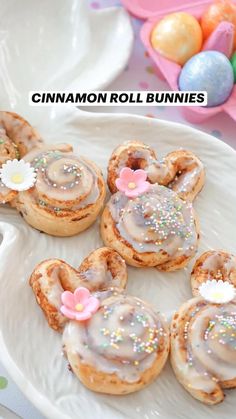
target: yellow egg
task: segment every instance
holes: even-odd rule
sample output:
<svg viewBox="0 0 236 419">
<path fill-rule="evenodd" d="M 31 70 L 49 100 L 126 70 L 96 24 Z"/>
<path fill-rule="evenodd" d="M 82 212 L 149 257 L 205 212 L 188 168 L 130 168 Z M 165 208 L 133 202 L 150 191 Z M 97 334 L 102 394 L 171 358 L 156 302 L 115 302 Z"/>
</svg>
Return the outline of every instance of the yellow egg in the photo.
<svg viewBox="0 0 236 419">
<path fill-rule="evenodd" d="M 157 23 L 154 28 L 151 35 L 151 43 L 153 48 L 162 55 L 170 60 L 182 65 L 184 65 L 193 55 L 198 53 L 201 49 L 203 36 L 201 28 L 196 18 L 195 18 L 189 14 L 182 12 L 169 14 Z"/>
</svg>

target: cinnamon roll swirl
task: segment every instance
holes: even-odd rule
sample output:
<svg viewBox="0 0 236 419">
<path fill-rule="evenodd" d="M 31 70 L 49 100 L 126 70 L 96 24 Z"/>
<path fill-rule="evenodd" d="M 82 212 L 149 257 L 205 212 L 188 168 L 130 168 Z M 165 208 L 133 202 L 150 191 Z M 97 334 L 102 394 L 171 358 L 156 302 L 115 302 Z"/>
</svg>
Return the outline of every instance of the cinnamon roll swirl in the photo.
<svg viewBox="0 0 236 419">
<path fill-rule="evenodd" d="M 228 252 L 220 251 L 214 251 L 208 251 L 202 254 L 196 261 L 191 274 L 191 283 L 193 295 L 195 296 L 199 295 L 199 289 L 200 285 L 208 280 L 216 279 L 217 280 L 227 281 L 231 283 L 236 288 L 236 257 Z"/>
<path fill-rule="evenodd" d="M 167 360 L 169 351 L 169 332 L 165 321 L 161 315 L 145 302 L 134 297 L 118 294 L 103 300 L 98 310 L 88 321 L 79 323 L 75 321 L 68 322 L 63 333 L 63 348 L 72 369 L 75 374 L 86 387 L 96 392 L 111 394 L 127 394 L 139 390 L 150 383 L 159 375 Z"/>
<path fill-rule="evenodd" d="M 92 162 L 75 154 L 70 145 L 61 146 L 29 153 L 24 160 L 29 161 L 37 173 L 37 179 L 34 187 L 26 191 L 19 193 L 16 202 L 16 207 L 22 214 L 24 218 L 30 225 L 39 230 L 52 235 L 59 236 L 72 236 L 88 228 L 96 219 L 103 206 L 106 192 L 105 185 L 100 169 Z"/>
<path fill-rule="evenodd" d="M 41 147 L 43 143 L 42 139 L 35 129 L 24 119 L 20 116 L 15 113 L 9 112 L 0 111 L 0 168 L 8 160 L 19 159 L 21 158 L 32 149 L 36 147 Z M 0 181 L 0 203 L 4 203 L 12 201 L 17 195 L 17 191 L 13 191 L 6 187 Z"/>
<path fill-rule="evenodd" d="M 169 271 L 179 269 L 186 265 L 196 252 L 199 234 L 199 229 L 197 219 L 191 203 L 187 203 L 180 199 L 174 191 L 163 186 L 155 184 L 151 186 L 148 191 L 134 199 L 130 199 L 122 193 L 118 192 L 111 197 L 104 210 L 101 220 L 101 234 L 105 245 L 113 248 L 125 259 L 128 264 L 139 267 L 152 266 L 162 270 Z"/>
<path fill-rule="evenodd" d="M 173 318 L 171 328 L 171 361 L 176 377 L 186 390 L 195 398 L 208 405 L 213 405 L 221 402 L 224 398 L 223 389 L 236 387 L 236 299 L 225 304 L 212 304 L 205 301 L 200 297 L 196 297 L 183 304 Z"/>
<path fill-rule="evenodd" d="M 74 292 L 77 287 L 85 287 L 94 293 L 99 291 L 98 298 L 106 298 L 110 289 L 115 288 L 121 289 L 125 288 L 127 280 L 127 271 L 125 262 L 118 253 L 109 248 L 103 247 L 91 252 L 89 256 L 84 260 L 78 269 L 75 269 L 64 261 L 57 259 L 49 259 L 42 262 L 37 265 L 31 275 L 29 282 L 35 295 L 36 300 L 43 311 L 50 327 L 58 331 L 62 331 L 67 321 L 60 311 L 61 301 L 61 295 L 64 290 Z"/>
<path fill-rule="evenodd" d="M 130 141 L 121 145 L 114 150 L 108 164 L 108 176 L 107 180 L 110 191 L 114 194 L 117 190 L 115 182 L 122 168 L 128 167 L 134 170 L 141 169 L 145 170 L 148 175 L 148 181 L 151 183 L 157 183 L 168 187 L 176 192 L 183 200 L 193 201 L 204 185 L 205 179 L 205 172 L 203 164 L 198 157 L 191 152 L 186 150 L 177 150 L 170 153 L 161 160 L 158 160 L 155 151 L 148 146 L 138 141 Z"/>
</svg>

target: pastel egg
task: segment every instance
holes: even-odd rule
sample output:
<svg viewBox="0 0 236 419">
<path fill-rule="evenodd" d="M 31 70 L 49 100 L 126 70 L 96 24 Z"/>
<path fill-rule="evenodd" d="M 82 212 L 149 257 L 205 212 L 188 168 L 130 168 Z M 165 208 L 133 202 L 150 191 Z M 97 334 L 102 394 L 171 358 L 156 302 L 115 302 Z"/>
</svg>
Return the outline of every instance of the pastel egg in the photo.
<svg viewBox="0 0 236 419">
<path fill-rule="evenodd" d="M 225 55 L 217 51 L 203 51 L 191 58 L 185 65 L 180 73 L 179 82 L 179 89 L 182 91 L 206 91 L 208 94 L 208 107 L 218 106 L 226 101 L 230 96 L 234 83 L 234 77 L 231 63 Z"/>
<path fill-rule="evenodd" d="M 151 34 L 151 43 L 153 48 L 159 53 L 168 59 L 182 65 L 192 56 L 200 51 L 202 44 L 202 31 L 200 25 L 196 19 L 188 13 L 180 12 L 168 15 L 158 22 L 155 26 Z"/>
<path fill-rule="evenodd" d="M 224 21 L 233 23 L 235 27 L 234 45 L 236 49 L 236 5 L 232 1 L 228 0 L 219 0 L 210 5 L 202 16 L 201 21 L 201 25 L 204 39 L 207 39 L 216 28 L 219 24 L 219 23 Z"/>
</svg>

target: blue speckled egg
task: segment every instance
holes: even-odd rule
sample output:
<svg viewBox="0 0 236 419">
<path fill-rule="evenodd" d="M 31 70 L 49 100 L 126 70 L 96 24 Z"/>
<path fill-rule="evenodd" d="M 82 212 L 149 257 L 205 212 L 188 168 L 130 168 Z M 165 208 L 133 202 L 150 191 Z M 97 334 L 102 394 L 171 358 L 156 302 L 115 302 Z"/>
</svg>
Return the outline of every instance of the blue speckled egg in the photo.
<svg viewBox="0 0 236 419">
<path fill-rule="evenodd" d="M 208 107 L 218 106 L 226 101 L 230 95 L 234 84 L 234 76 L 231 63 L 225 55 L 217 51 L 203 51 L 192 57 L 184 66 L 179 77 L 179 89 L 182 91 L 206 91 L 208 94 Z"/>
</svg>

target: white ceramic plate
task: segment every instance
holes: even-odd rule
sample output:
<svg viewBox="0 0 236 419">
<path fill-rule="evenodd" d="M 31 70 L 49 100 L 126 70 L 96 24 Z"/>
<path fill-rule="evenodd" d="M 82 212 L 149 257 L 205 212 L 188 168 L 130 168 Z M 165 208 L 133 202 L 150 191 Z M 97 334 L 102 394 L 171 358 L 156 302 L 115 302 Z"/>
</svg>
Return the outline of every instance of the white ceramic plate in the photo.
<svg viewBox="0 0 236 419">
<path fill-rule="evenodd" d="M 88 230 L 76 237 L 63 239 L 50 237 L 29 227 L 15 211 L 5 207 L 0 210 L 1 218 L 0 229 L 3 239 L 0 249 L 0 281 L 1 285 L 0 302 L 0 354 L 3 362 L 11 375 L 24 393 L 46 417 L 58 419 L 111 419 L 150 419 L 154 418 L 171 419 L 188 419 L 190 411 L 193 417 L 204 419 L 228 419 L 235 416 L 236 402 L 236 390 L 228 391 L 224 403 L 214 407 L 207 407 L 194 400 L 177 382 L 168 364 L 156 382 L 140 392 L 129 396 L 115 397 L 95 394 L 84 388 L 68 369 L 66 361 L 61 354 L 61 337 L 49 328 L 28 284 L 28 278 L 36 263 L 45 258 L 56 257 L 62 258 L 76 267 L 90 251 L 102 245 L 99 235 L 98 222 Z M 113 148 L 125 140 L 139 139 L 154 147 L 160 156 L 181 146 L 189 149 L 198 154 L 206 166 L 207 172 L 206 186 L 196 201 L 195 206 L 201 221 L 202 236 L 198 253 L 211 248 L 223 248 L 232 252 L 236 252 L 235 238 L 236 234 L 235 218 L 236 196 L 235 182 L 236 168 L 236 153 L 225 144 L 201 132 L 188 127 L 158 120 L 126 115 L 109 115 L 89 114 L 74 110 L 58 108 L 54 118 L 46 121 L 46 127 L 38 126 L 48 132 L 47 139 L 51 141 L 70 141 L 84 155 L 96 161 L 106 173 L 107 162 Z M 191 297 L 189 278 L 191 266 L 186 269 L 175 273 L 161 273 L 153 269 L 142 269 L 129 268 L 128 292 L 147 300 L 157 308 L 168 315 L 184 301 Z"/>
<path fill-rule="evenodd" d="M 14 110 L 19 113 L 24 113 L 26 118 L 31 116 L 31 111 L 28 105 L 28 94 L 30 90 L 89 90 L 102 89 L 115 79 L 126 66 L 132 49 L 133 39 L 133 32 L 128 14 L 121 8 L 110 8 L 93 11 L 88 4 L 88 0 L 1 0 L 0 15 L 0 85 L 1 109 Z M 39 118 L 43 119 L 44 115 L 49 113 L 49 109 L 41 108 L 34 123 L 38 124 Z"/>
<path fill-rule="evenodd" d="M 0 405 L 0 419 L 21 419 L 20 417 L 10 410 L 4 406 L 2 405 Z"/>
</svg>

